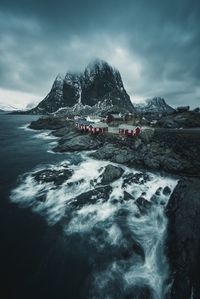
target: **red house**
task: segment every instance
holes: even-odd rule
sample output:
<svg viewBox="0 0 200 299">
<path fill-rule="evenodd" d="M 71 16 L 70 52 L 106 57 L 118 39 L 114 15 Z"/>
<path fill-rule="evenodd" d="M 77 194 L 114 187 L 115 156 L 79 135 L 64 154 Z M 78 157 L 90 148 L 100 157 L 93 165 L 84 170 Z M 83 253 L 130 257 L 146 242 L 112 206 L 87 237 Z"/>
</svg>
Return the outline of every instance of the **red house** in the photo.
<svg viewBox="0 0 200 299">
<path fill-rule="evenodd" d="M 94 124 L 92 123 L 94 122 L 90 122 L 85 120 L 78 120 L 77 122 L 76 120 L 75 126 L 76 128 L 82 131 L 88 132 L 89 130 L 90 132 L 90 125 Z"/>
<path fill-rule="evenodd" d="M 89 132 L 97 134 L 98 133 L 104 133 L 108 132 L 108 125 L 106 123 L 98 122 L 99 123 L 94 123 L 89 126 Z"/>
<path fill-rule="evenodd" d="M 141 128 L 139 127 L 137 127 L 129 125 L 123 124 L 124 125 L 120 125 L 119 128 L 119 134 L 127 136 L 135 136 L 135 137 L 139 136 L 141 132 Z"/>
</svg>

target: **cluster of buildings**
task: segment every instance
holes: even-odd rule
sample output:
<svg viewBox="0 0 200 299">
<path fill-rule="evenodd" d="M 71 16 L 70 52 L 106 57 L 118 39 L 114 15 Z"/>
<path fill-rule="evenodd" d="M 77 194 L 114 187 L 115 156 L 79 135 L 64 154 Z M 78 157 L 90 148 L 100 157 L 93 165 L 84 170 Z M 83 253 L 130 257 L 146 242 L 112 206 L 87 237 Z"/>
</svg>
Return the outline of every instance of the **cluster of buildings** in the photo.
<svg viewBox="0 0 200 299">
<path fill-rule="evenodd" d="M 85 120 L 80 120 L 82 119 L 75 121 L 75 127 L 80 130 L 82 131 L 94 133 L 104 133 L 108 132 L 108 125 L 106 123 L 100 122 L 93 122 Z"/>
<path fill-rule="evenodd" d="M 85 132 L 87 132 L 97 134 L 101 133 L 102 134 L 109 133 L 107 132 L 128 136 L 138 136 L 141 132 L 141 128 L 138 126 L 134 126 L 124 122 L 117 123 L 119 122 L 115 121 L 115 126 L 113 127 L 112 128 L 110 119 L 112 118 L 112 123 L 114 122 L 114 118 L 118 120 L 120 119 L 120 115 L 109 115 L 109 118 L 105 118 L 103 119 L 96 116 L 89 116 L 84 119 L 76 119 L 75 122 L 75 127 L 79 130 Z"/>
</svg>

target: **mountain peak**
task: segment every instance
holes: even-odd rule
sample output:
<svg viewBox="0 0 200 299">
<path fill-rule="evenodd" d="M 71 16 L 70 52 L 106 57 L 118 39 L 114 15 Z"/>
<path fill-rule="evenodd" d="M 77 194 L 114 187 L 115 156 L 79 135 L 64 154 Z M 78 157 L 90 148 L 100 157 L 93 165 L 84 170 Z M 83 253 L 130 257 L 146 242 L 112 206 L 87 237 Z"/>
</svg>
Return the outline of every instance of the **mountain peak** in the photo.
<svg viewBox="0 0 200 299">
<path fill-rule="evenodd" d="M 100 59 L 95 59 L 88 65 L 83 73 L 66 73 L 65 77 L 58 75 L 55 80 L 52 88 L 50 92 L 42 102 L 34 109 L 33 108 L 34 113 L 51 113 L 56 111 L 61 108 L 68 107 L 74 107 L 77 103 L 85 106 L 98 107 L 103 106 L 105 110 L 109 107 L 122 112 L 132 112 L 134 109 L 129 96 L 124 88 L 122 79 L 120 73 L 105 61 Z"/>
<path fill-rule="evenodd" d="M 170 113 L 174 111 L 174 109 L 166 103 L 166 102 L 163 98 L 159 97 L 153 97 L 155 98 L 145 100 L 145 103 L 135 105 L 137 111 L 140 112 L 144 113 L 148 112 L 153 113 Z"/>
</svg>

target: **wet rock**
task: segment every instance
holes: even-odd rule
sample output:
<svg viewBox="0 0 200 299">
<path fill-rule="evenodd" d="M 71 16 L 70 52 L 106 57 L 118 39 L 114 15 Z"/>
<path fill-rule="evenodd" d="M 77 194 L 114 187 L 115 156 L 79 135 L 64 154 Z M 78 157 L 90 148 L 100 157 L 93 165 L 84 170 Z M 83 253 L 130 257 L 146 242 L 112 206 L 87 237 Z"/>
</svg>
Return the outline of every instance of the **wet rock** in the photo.
<svg viewBox="0 0 200 299">
<path fill-rule="evenodd" d="M 112 156 L 111 161 L 117 163 L 122 164 L 127 163 L 133 160 L 134 160 L 134 153 L 132 152 L 133 151 L 127 148 L 123 148 L 125 149 L 120 149 L 113 155 Z"/>
<path fill-rule="evenodd" d="M 81 184 L 85 181 L 84 179 L 80 179 L 80 180 L 69 182 L 67 182 L 67 186 L 72 187 L 73 186 L 77 186 Z"/>
<path fill-rule="evenodd" d="M 124 176 L 124 180 L 122 186 L 124 188 L 128 185 L 135 183 L 136 184 L 140 184 L 140 185 L 145 183 L 150 180 L 150 176 L 148 174 L 144 173 L 134 173 L 136 174 L 131 173 L 129 174 Z"/>
<path fill-rule="evenodd" d="M 101 143 L 97 138 L 93 138 L 91 135 L 81 134 L 82 135 L 74 136 L 72 137 L 74 138 L 69 138 L 62 140 L 62 139 L 60 140 L 58 146 L 53 150 L 62 152 L 69 151 L 74 151 L 91 150 L 95 149 L 99 147 Z"/>
<path fill-rule="evenodd" d="M 156 190 L 155 194 L 159 196 L 160 194 L 161 196 L 162 187 L 160 187 Z"/>
<path fill-rule="evenodd" d="M 71 122 L 69 126 L 69 124 L 66 126 L 59 129 L 55 130 L 52 134 L 57 137 L 62 137 L 67 135 L 71 132 L 76 130 L 73 128 Z"/>
<path fill-rule="evenodd" d="M 171 195 L 166 208 L 166 214 L 168 218 L 167 237 L 166 244 L 167 250 L 167 254 L 171 270 L 171 275 L 172 287 L 169 299 L 177 299 L 200 298 L 200 283 L 199 279 L 200 275 L 200 259 L 199 255 L 200 249 L 200 178 L 187 178 L 179 181 L 179 182 Z"/>
<path fill-rule="evenodd" d="M 50 130 L 54 130 L 62 128 L 67 124 L 66 120 L 64 118 L 52 117 L 42 117 L 44 118 L 39 118 L 38 120 L 31 122 L 32 123 L 28 126 L 32 129 L 37 130 L 47 129 Z"/>
<path fill-rule="evenodd" d="M 159 203 L 159 196 L 158 196 L 155 194 L 151 197 L 150 202 L 153 204 L 158 205 Z"/>
<path fill-rule="evenodd" d="M 45 202 L 46 200 L 46 194 L 41 194 L 43 195 L 38 195 L 36 199 L 38 200 L 36 201 Z"/>
<path fill-rule="evenodd" d="M 166 186 L 163 190 L 163 194 L 165 195 L 169 195 L 171 192 L 171 190 L 169 186 Z"/>
<path fill-rule="evenodd" d="M 126 290 L 126 294 L 124 298 L 125 299 L 151 299 L 155 298 L 150 287 L 149 286 L 139 285 L 131 288 Z"/>
<path fill-rule="evenodd" d="M 101 184 L 102 184 L 106 185 L 111 183 L 120 178 L 124 172 L 124 171 L 121 167 L 117 167 L 110 164 L 106 166 L 103 172 L 100 176 L 101 180 Z"/>
<path fill-rule="evenodd" d="M 104 187 L 99 187 L 81 194 L 75 198 L 71 200 L 70 205 L 74 207 L 79 208 L 83 207 L 85 205 L 90 204 L 94 204 L 99 201 L 98 200 L 102 199 L 103 202 L 107 201 L 112 191 L 112 187 L 110 186 L 102 186 Z"/>
<path fill-rule="evenodd" d="M 142 247 L 138 242 L 134 241 L 133 242 L 132 244 L 126 244 L 121 247 L 120 250 L 122 258 L 126 260 L 130 258 L 134 255 L 136 259 L 136 255 L 140 257 L 140 260 L 144 261 L 145 257 L 144 251 Z"/>
<path fill-rule="evenodd" d="M 126 191 L 124 191 L 124 200 L 126 201 L 131 200 L 135 199 L 134 198 L 131 194 Z"/>
<path fill-rule="evenodd" d="M 150 202 L 143 197 L 138 197 L 140 198 L 137 198 L 135 202 L 139 210 L 142 214 L 146 214 L 151 207 L 151 202 Z"/>
<path fill-rule="evenodd" d="M 46 169 L 37 172 L 33 174 L 34 179 L 38 182 L 41 183 L 48 183 L 52 182 L 56 185 L 60 185 L 62 184 L 69 179 L 72 175 L 73 171 L 68 169 L 54 170 L 50 169 Z"/>
</svg>

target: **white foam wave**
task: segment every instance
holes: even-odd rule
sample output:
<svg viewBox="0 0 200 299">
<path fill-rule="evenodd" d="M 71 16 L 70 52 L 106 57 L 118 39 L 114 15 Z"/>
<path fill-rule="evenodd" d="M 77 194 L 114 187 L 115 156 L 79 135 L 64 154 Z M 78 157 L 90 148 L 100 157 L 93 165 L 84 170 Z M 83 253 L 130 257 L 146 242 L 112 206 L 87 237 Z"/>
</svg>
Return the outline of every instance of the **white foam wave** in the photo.
<svg viewBox="0 0 200 299">
<path fill-rule="evenodd" d="M 100 175 L 109 162 L 103 161 L 97 161 L 87 157 L 87 153 L 83 153 L 81 157 L 86 159 L 77 165 L 70 165 L 68 161 L 64 161 L 57 165 L 48 165 L 48 169 L 57 170 L 66 169 L 67 165 L 73 172 L 72 176 L 62 184 L 56 187 L 53 183 L 37 183 L 33 176 L 34 171 L 23 178 L 21 183 L 17 188 L 12 191 L 11 200 L 19 203 L 25 206 L 31 206 L 34 211 L 43 215 L 51 226 L 63 218 L 67 216 L 68 220 L 64 228 L 66 235 L 79 234 L 82 236 L 86 234 L 89 241 L 100 251 L 106 248 L 115 248 L 120 252 L 125 246 L 130 254 L 127 260 L 122 263 L 121 259 L 112 259 L 102 271 L 95 271 L 93 278 L 93 293 L 92 298 L 114 298 L 110 290 L 109 285 L 118 278 L 121 291 L 122 292 L 140 285 L 148 286 L 152 291 L 155 299 L 163 299 L 166 291 L 166 281 L 168 273 L 167 263 L 163 251 L 163 246 L 165 238 L 165 233 L 167 221 L 164 215 L 164 209 L 170 196 L 163 194 L 162 190 L 167 186 L 173 191 L 177 180 L 164 177 L 150 173 L 146 173 L 149 179 L 145 183 L 137 182 L 133 182 L 126 186 L 123 184 L 125 176 L 129 174 L 136 174 L 138 171 L 119 165 L 124 169 L 124 173 L 122 177 L 111 184 L 112 190 L 107 201 L 100 197 L 90 204 L 89 200 L 74 207 L 71 204 L 76 197 L 93 189 L 100 183 Z M 127 201 L 123 200 L 125 190 L 136 199 L 143 194 L 146 200 L 152 203 L 152 208 L 142 214 L 134 199 Z M 96 229 L 103 233 L 104 238 L 100 238 L 95 232 Z M 132 248 L 135 241 L 139 249 L 140 254 Z M 45 198 L 45 200 L 37 200 L 38 197 Z M 144 258 L 141 257 L 141 252 L 143 252 Z M 160 191 L 155 195 L 159 187 Z M 155 201 L 152 201 L 153 196 Z"/>
<path fill-rule="evenodd" d="M 22 129 L 22 130 L 35 132 L 36 131 L 30 128 L 29 127 L 30 123 L 28 123 L 19 127 L 18 128 L 18 129 Z"/>
</svg>

